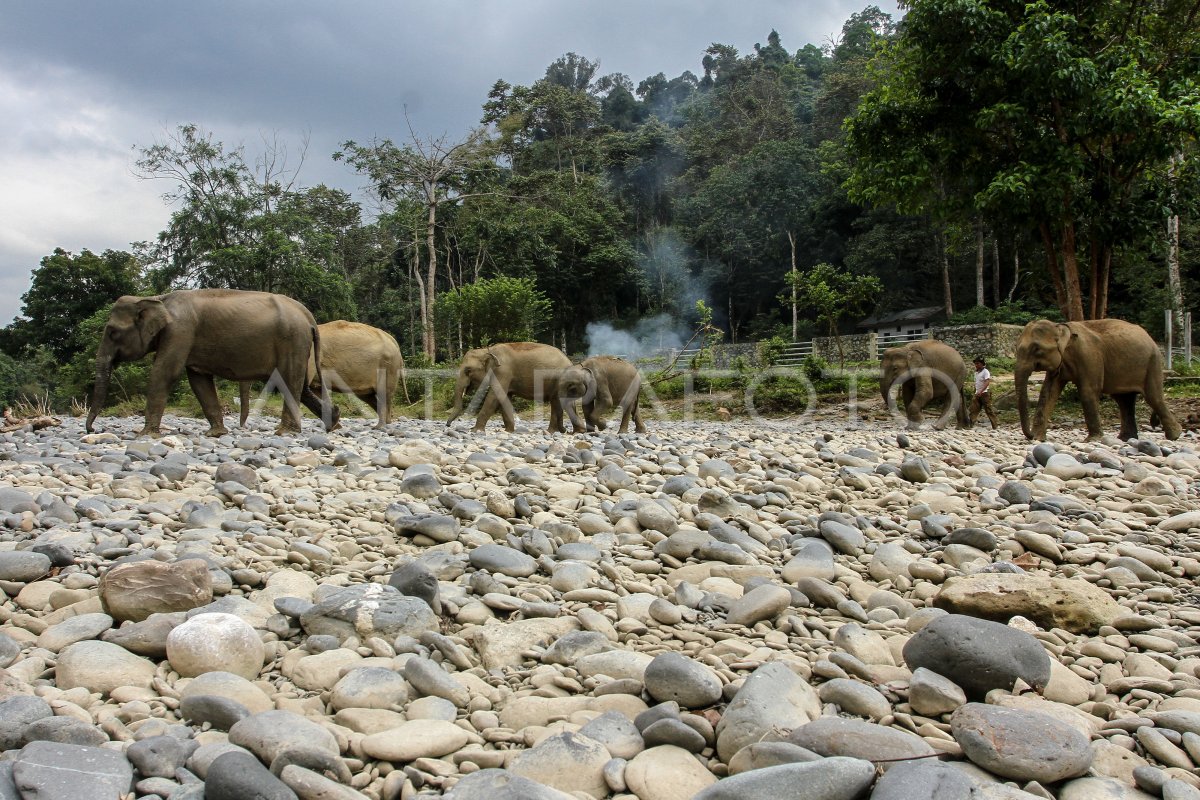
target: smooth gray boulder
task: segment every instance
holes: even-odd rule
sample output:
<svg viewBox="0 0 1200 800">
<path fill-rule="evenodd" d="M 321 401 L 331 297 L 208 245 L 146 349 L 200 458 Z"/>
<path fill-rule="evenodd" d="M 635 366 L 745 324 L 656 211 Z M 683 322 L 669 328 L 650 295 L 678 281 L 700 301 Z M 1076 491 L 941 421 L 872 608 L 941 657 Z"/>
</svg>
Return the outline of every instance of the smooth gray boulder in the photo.
<svg viewBox="0 0 1200 800">
<path fill-rule="evenodd" d="M 911 671 L 923 667 L 952 680 L 971 697 L 981 698 L 993 689 L 1011 690 L 1018 677 L 1035 688 L 1045 687 L 1050 678 L 1050 658 L 1038 640 L 1030 634 L 1000 623 L 957 614 L 949 614 L 933 620 L 922 628 L 904 645 L 903 654 L 906 665 Z"/>
</svg>

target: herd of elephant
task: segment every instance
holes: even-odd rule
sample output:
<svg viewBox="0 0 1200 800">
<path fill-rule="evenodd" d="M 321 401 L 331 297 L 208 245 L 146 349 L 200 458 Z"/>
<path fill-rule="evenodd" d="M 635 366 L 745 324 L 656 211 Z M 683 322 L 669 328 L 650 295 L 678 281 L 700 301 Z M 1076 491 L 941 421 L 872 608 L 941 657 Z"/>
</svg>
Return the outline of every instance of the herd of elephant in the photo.
<svg viewBox="0 0 1200 800">
<path fill-rule="evenodd" d="M 280 431 L 300 430 L 300 402 L 321 418 L 327 431 L 338 426 L 338 412 L 329 395 L 330 390 L 353 394 L 376 409 L 381 428 L 391 421 L 392 396 L 403 379 L 404 364 L 398 344 L 389 333 L 358 323 L 339 321 L 318 325 L 306 306 L 281 294 L 221 289 L 195 289 L 148 297 L 121 296 L 113 307 L 97 350 L 95 385 L 86 424 L 89 433 L 104 404 L 113 366 L 155 353 L 147 387 L 144 435 L 158 435 L 169 391 L 184 371 L 215 437 L 227 433 L 214 377 L 240 382 L 242 425 L 249 412 L 249 383 L 260 380 L 285 396 Z M 1178 438 L 1182 428 L 1164 401 L 1162 357 L 1150 335 L 1138 325 L 1113 319 L 1062 323 L 1040 320 L 1027 324 L 1018 341 L 1014 377 L 1021 428 L 1028 439 L 1044 439 L 1050 415 L 1066 383 L 1076 384 L 1090 439 L 1102 436 L 1099 401 L 1105 394 L 1118 402 L 1122 440 L 1138 436 L 1133 401 L 1141 393 L 1169 439 Z M 563 432 L 564 411 L 576 432 L 603 430 L 612 408 L 621 410 L 619 432 L 624 433 L 632 420 L 638 433 L 646 431 L 638 407 L 641 375 L 633 364 L 611 356 L 595 356 L 575 364 L 556 347 L 530 342 L 500 343 L 466 352 L 459 367 L 449 425 L 476 391 L 488 390 L 474 427 L 481 431 L 498 409 L 508 432 L 516 428 L 511 396 L 550 402 L 550 431 Z M 924 340 L 885 351 L 879 383 L 886 401 L 898 383 L 909 425 L 920 424 L 924 406 L 938 400 L 950 403 L 962 428 L 968 424 L 961 390 L 969 372 L 961 354 L 942 342 Z M 1046 374 L 1031 426 L 1027 396 L 1029 375 L 1038 370 Z M 584 413 L 581 421 L 575 403 L 581 401 Z"/>
</svg>

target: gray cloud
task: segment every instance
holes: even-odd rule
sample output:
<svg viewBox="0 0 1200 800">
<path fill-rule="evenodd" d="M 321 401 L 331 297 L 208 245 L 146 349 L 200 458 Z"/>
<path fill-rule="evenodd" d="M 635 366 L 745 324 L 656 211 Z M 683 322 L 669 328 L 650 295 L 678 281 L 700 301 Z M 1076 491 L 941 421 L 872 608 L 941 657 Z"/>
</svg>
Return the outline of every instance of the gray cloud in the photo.
<svg viewBox="0 0 1200 800">
<path fill-rule="evenodd" d="M 149 145 L 180 124 L 194 122 L 228 145 L 245 143 L 248 154 L 259 151 L 260 135 L 275 135 L 294 152 L 307 137 L 309 145 L 301 183 L 324 183 L 355 191 L 360 178 L 329 158 L 341 141 L 406 137 L 405 109 L 418 133 L 460 135 L 478 123 L 488 90 L 497 79 L 526 84 L 538 79 L 551 61 L 570 50 L 601 62 L 600 73 L 625 72 L 636 82 L 661 70 L 671 78 L 686 69 L 700 74 L 702 53 L 711 42 L 729 43 L 746 53 L 775 27 L 789 50 L 828 41 L 866 0 L 762 0 L 750 3 L 610 0 L 446 0 L 432 5 L 371 0 L 339 4 L 311 0 L 209 0 L 197 3 L 74 0 L 46 3 L 0 0 L 0 114 L 7 122 L 0 129 L 0 221 L 0 325 L 16 313 L 31 270 L 54 249 L 126 249 L 132 241 L 153 239 L 171 213 L 160 198 L 167 187 L 139 180 L 131 171 L 135 147 Z M 896 14 L 894 1 L 880 6 Z"/>
</svg>

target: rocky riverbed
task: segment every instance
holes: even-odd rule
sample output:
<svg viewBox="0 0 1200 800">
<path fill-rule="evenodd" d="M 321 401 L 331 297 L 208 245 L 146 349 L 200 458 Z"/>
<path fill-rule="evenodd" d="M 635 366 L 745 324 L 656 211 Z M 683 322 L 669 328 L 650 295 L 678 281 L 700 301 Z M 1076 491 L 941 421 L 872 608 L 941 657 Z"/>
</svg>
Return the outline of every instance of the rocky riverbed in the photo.
<svg viewBox="0 0 1200 800">
<path fill-rule="evenodd" d="M 81 422 L 0 438 L 0 798 L 345 799 L 445 796 L 459 800 L 849 800 L 1200 799 L 1200 499 L 1197 439 L 1083 442 L 1081 431 L 1054 431 L 1055 442 L 1031 446 L 1014 430 L 900 432 L 893 426 L 807 422 L 659 423 L 649 435 L 552 436 L 530 429 L 480 434 L 407 419 L 383 433 L 356 419 L 334 433 L 276 437 L 267 418 L 220 440 L 204 438 L 202 420 L 168 419 L 162 440 L 134 439 L 140 419 L 104 420 L 108 432 L 84 435 Z"/>
</svg>

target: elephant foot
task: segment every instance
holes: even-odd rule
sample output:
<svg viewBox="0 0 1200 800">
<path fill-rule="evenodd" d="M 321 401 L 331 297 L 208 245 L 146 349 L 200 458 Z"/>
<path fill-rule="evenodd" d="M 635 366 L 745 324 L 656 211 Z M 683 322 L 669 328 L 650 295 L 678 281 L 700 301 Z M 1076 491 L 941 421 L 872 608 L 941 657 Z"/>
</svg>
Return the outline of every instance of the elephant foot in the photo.
<svg viewBox="0 0 1200 800">
<path fill-rule="evenodd" d="M 1085 440 L 1087 442 L 1095 442 L 1100 441 L 1104 438 L 1102 433 L 1089 433 Z M 1123 434 L 1121 437 L 1124 441 L 1128 439 Z M 1129 438 L 1136 438 L 1136 434 L 1135 436 Z M 1042 440 L 1044 441 L 1044 435 Z"/>
<path fill-rule="evenodd" d="M 275 431 L 275 435 L 295 435 L 301 433 L 300 427 L 287 426 L 280 424 Z"/>
<path fill-rule="evenodd" d="M 157 438 L 161 438 L 162 434 L 158 428 L 143 427 L 136 435 L 138 437 L 145 437 L 157 439 Z"/>
<path fill-rule="evenodd" d="M 1164 425 L 1164 435 L 1167 440 L 1176 440 L 1181 436 L 1182 428 L 1177 424 L 1172 425 Z"/>
<path fill-rule="evenodd" d="M 223 426 L 214 426 L 209 428 L 205 435 L 210 437 L 217 438 L 229 434 L 229 430 Z"/>
</svg>

